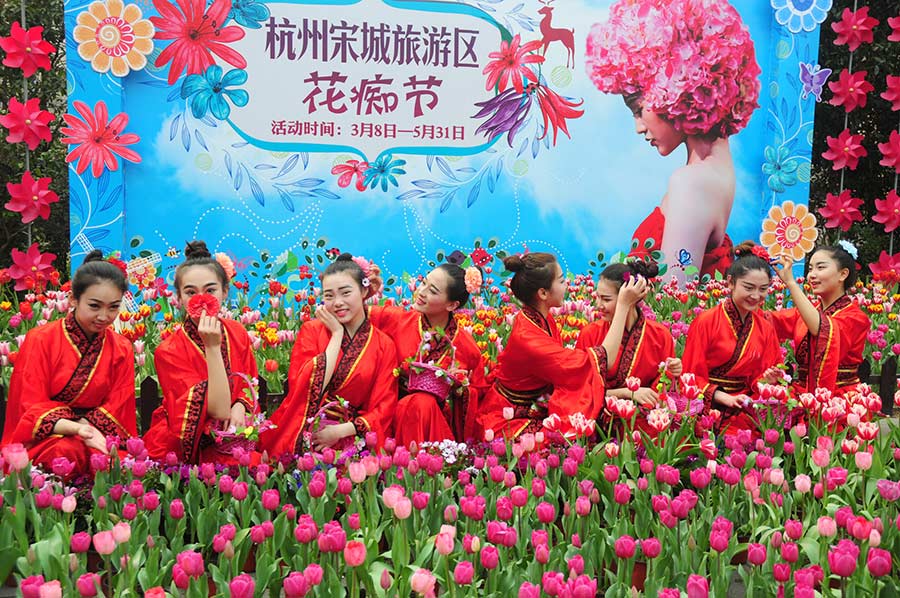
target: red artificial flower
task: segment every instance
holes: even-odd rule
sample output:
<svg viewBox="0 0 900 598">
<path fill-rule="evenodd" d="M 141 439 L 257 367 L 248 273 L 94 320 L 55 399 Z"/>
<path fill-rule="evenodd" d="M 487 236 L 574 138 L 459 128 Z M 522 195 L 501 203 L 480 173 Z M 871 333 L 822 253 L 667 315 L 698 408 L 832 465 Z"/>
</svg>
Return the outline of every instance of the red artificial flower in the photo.
<svg viewBox="0 0 900 598">
<path fill-rule="evenodd" d="M 126 262 L 114 257 L 110 257 L 106 260 L 113 265 L 122 272 L 122 273 L 126 278 L 129 276 Z"/>
<path fill-rule="evenodd" d="M 552 126 L 553 136 L 553 144 L 556 144 L 558 130 L 562 131 L 569 137 L 566 120 L 577 118 L 583 115 L 584 111 L 575 109 L 582 104 L 583 100 L 576 103 L 564 98 L 543 85 L 529 84 L 529 92 L 533 91 L 537 96 L 543 120 L 544 130 L 541 140 L 546 136 L 549 130 L 548 123 Z"/>
<path fill-rule="evenodd" d="M 888 23 L 892 29 L 892 34 L 886 39 L 893 42 L 900 42 L 900 16 L 888 18 Z"/>
<path fill-rule="evenodd" d="M 45 177 L 35 180 L 32 176 L 30 171 L 26 171 L 20 184 L 7 183 L 6 187 L 11 197 L 10 201 L 5 204 L 5 209 L 22 214 L 22 223 L 26 224 L 40 217 L 46 220 L 50 214 L 50 204 L 59 201 L 58 195 L 49 189 L 51 177 Z"/>
<path fill-rule="evenodd" d="M 33 243 L 25 253 L 14 248 L 11 254 L 13 263 L 8 270 L 9 277 L 16 282 L 14 290 L 18 291 L 25 290 L 32 290 L 39 291 L 43 289 L 45 283 L 50 280 L 55 270 L 51 264 L 57 255 L 50 253 L 41 253 L 37 243 Z"/>
<path fill-rule="evenodd" d="M 863 43 L 871 43 L 873 39 L 873 29 L 880 21 L 868 15 L 869 7 L 864 7 L 854 12 L 845 7 L 840 21 L 830 25 L 837 35 L 834 44 L 839 45 L 847 44 L 849 49 L 852 53 Z"/>
<path fill-rule="evenodd" d="M 16 97 L 9 99 L 8 113 L 0 118 L 0 123 L 10 131 L 5 141 L 12 143 L 18 143 L 24 141 L 29 150 L 34 150 L 42 140 L 50 142 L 52 135 L 48 125 L 56 117 L 49 112 L 40 109 L 40 98 L 32 98 L 21 104 Z"/>
<path fill-rule="evenodd" d="M 482 267 L 489 263 L 492 259 L 491 255 L 482 247 L 476 247 L 470 255 L 473 264 L 477 266 Z"/>
<path fill-rule="evenodd" d="M 882 250 L 877 261 L 869 264 L 869 269 L 873 274 L 873 278 L 877 281 L 890 281 L 895 282 L 900 279 L 900 252 L 890 256 L 886 251 Z"/>
<path fill-rule="evenodd" d="M 862 199 L 852 197 L 850 189 L 846 189 L 836 196 L 828 192 L 826 198 L 826 204 L 817 211 L 826 219 L 825 228 L 835 228 L 839 227 L 845 232 L 849 230 L 853 222 L 863 220 L 863 216 L 859 210 L 859 208 L 863 203 Z"/>
<path fill-rule="evenodd" d="M 882 159 L 879 163 L 880 165 L 895 169 L 896 173 L 900 175 L 900 133 L 896 130 L 892 130 L 887 142 L 878 144 L 878 148 L 882 155 Z"/>
<path fill-rule="evenodd" d="M 892 103 L 891 111 L 900 111 L 900 76 L 894 76 L 888 75 L 886 78 L 886 91 L 879 96 Z"/>
<path fill-rule="evenodd" d="M 536 40 L 520 45 L 520 35 L 516 34 L 510 42 L 502 41 L 499 52 L 490 52 L 489 57 L 495 59 L 487 63 L 483 71 L 488 77 L 485 90 L 491 90 L 496 86 L 501 94 L 510 83 L 519 94 L 524 92 L 523 79 L 538 84 L 537 76 L 528 64 L 540 63 L 544 62 L 544 57 L 534 53 L 541 45 L 542 41 Z"/>
<path fill-rule="evenodd" d="M 67 155 L 66 162 L 78 161 L 76 168 L 78 174 L 82 174 L 90 163 L 92 175 L 96 178 L 102 174 L 104 166 L 113 171 L 118 169 L 118 162 L 114 154 L 133 162 L 141 162 L 141 157 L 134 151 L 123 146 L 137 143 L 140 138 L 134 133 L 122 133 L 128 122 L 128 116 L 121 112 L 108 122 L 108 112 L 105 102 L 101 100 L 97 102 L 92 113 L 87 104 L 76 99 L 72 105 L 84 120 L 67 113 L 62 117 L 69 126 L 61 129 L 62 133 L 68 136 L 62 140 L 65 144 L 76 145 Z"/>
<path fill-rule="evenodd" d="M 365 179 L 365 172 L 369 167 L 368 161 L 348 160 L 346 163 L 337 165 L 332 168 L 331 174 L 339 176 L 337 183 L 342 188 L 348 187 L 351 183 L 354 176 L 357 176 L 356 186 L 357 190 L 361 192 L 366 190 Z"/>
<path fill-rule="evenodd" d="M 755 256 L 760 258 L 766 261 L 766 262 L 770 262 L 772 258 L 766 248 L 760 245 L 754 245 L 751 249 L 751 253 Z"/>
<path fill-rule="evenodd" d="M 859 107 L 865 107 L 867 100 L 867 94 L 875 89 L 873 85 L 866 81 L 867 71 L 860 71 L 853 73 L 846 69 L 841 71 L 838 81 L 833 81 L 828 83 L 829 87 L 834 94 L 829 103 L 835 106 L 843 106 L 847 114 Z"/>
<path fill-rule="evenodd" d="M 30 77 L 40 68 L 49 71 L 51 66 L 48 54 L 56 51 L 54 46 L 42 38 L 43 27 L 39 26 L 32 27 L 27 30 L 23 29 L 18 21 L 12 24 L 9 38 L 0 37 L 0 47 L 7 53 L 3 61 L 3 65 L 14 68 L 20 68 L 26 78 Z"/>
<path fill-rule="evenodd" d="M 202 315 L 217 316 L 220 310 L 220 304 L 217 298 L 211 294 L 203 293 L 199 293 L 192 296 L 187 303 L 187 312 L 190 318 L 197 321 Z"/>
<path fill-rule="evenodd" d="M 845 167 L 855 171 L 861 157 L 867 156 L 868 152 L 862 145 L 864 134 L 851 134 L 848 128 L 841 132 L 837 138 L 827 136 L 826 141 L 829 149 L 822 154 L 823 157 L 833 162 L 833 170 L 839 170 Z"/>
<path fill-rule="evenodd" d="M 224 26 L 232 7 L 232 0 L 216 0 L 208 8 L 206 0 L 177 0 L 178 8 L 167 0 L 154 0 L 154 4 L 161 17 L 149 17 L 156 29 L 155 39 L 164 40 L 175 40 L 161 52 L 155 62 L 155 66 L 159 67 L 171 61 L 168 79 L 170 85 L 174 83 L 186 69 L 187 74 L 200 74 L 215 63 L 213 53 L 229 64 L 240 69 L 247 68 L 246 60 L 236 51 L 224 44 L 242 39 L 245 34 L 243 29 L 238 25 Z"/>
<path fill-rule="evenodd" d="M 883 224 L 885 227 L 885 233 L 890 233 L 900 227 L 900 197 L 896 190 L 890 190 L 885 199 L 875 199 L 875 204 L 877 212 L 873 219 L 876 222 Z"/>
</svg>

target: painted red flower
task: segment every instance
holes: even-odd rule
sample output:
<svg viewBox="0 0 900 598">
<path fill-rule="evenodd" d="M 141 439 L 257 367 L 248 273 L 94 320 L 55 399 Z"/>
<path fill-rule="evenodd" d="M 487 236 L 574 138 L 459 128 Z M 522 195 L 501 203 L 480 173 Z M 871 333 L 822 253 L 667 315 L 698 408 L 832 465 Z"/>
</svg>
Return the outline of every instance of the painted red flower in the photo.
<svg viewBox="0 0 900 598">
<path fill-rule="evenodd" d="M 833 162 L 833 170 L 839 170 L 846 167 L 854 171 L 858 165 L 860 158 L 867 156 L 868 152 L 862 145 L 864 134 L 851 134 L 848 128 L 841 132 L 837 138 L 827 136 L 826 141 L 829 149 L 822 154 L 823 157 Z"/>
<path fill-rule="evenodd" d="M 3 65 L 14 68 L 20 68 L 26 78 L 31 77 L 40 68 L 50 71 L 51 65 L 48 54 L 56 51 L 54 46 L 42 38 L 43 27 L 39 26 L 32 27 L 26 30 L 17 21 L 12 24 L 9 38 L 0 37 L 0 47 L 7 53 L 3 61 Z"/>
<path fill-rule="evenodd" d="M 538 99 L 541 112 L 543 118 L 544 132 L 540 139 L 546 136 L 549 130 L 548 124 L 552 127 L 553 135 L 553 144 L 556 144 L 558 130 L 563 131 L 569 138 L 566 119 L 573 119 L 582 116 L 585 111 L 577 109 L 584 101 L 573 102 L 554 92 L 544 85 L 529 84 L 529 92 L 532 88 Z"/>
<path fill-rule="evenodd" d="M 24 142 L 29 150 L 34 150 L 42 140 L 50 142 L 52 135 L 48 125 L 56 117 L 50 112 L 40 109 L 40 98 L 32 98 L 21 104 L 16 97 L 9 99 L 8 113 L 0 118 L 0 124 L 10 130 L 6 142 L 13 143 Z"/>
<path fill-rule="evenodd" d="M 886 78 L 886 91 L 880 94 L 882 98 L 892 103 L 891 111 L 900 111 L 900 76 L 894 76 L 888 75 Z"/>
<path fill-rule="evenodd" d="M 366 189 L 365 180 L 365 171 L 370 167 L 367 161 L 349 160 L 345 163 L 337 165 L 332 168 L 331 174 L 339 176 L 337 183 L 342 188 L 348 187 L 351 183 L 354 176 L 357 176 L 356 185 L 357 190 L 361 192 Z"/>
<path fill-rule="evenodd" d="M 55 270 L 51 264 L 57 255 L 49 253 L 41 253 L 37 243 L 33 243 L 25 253 L 14 248 L 11 253 L 13 263 L 8 270 L 8 274 L 16 282 L 14 290 L 18 291 L 25 290 L 43 290 L 47 282 L 50 281 Z"/>
<path fill-rule="evenodd" d="M 900 196 L 894 189 L 890 190 L 885 199 L 875 199 L 875 204 L 877 212 L 873 217 L 874 221 L 885 225 L 885 233 L 890 233 L 900 227 Z"/>
<path fill-rule="evenodd" d="M 900 16 L 888 18 L 888 23 L 892 29 L 892 33 L 887 39 L 893 42 L 900 42 Z"/>
<path fill-rule="evenodd" d="M 207 8 L 207 0 L 177 0 L 178 8 L 167 0 L 154 0 L 154 4 L 161 17 L 149 17 L 156 29 L 155 40 L 175 40 L 163 50 L 155 61 L 155 66 L 159 67 L 171 61 L 168 79 L 170 85 L 174 83 L 186 69 L 187 74 L 201 74 L 210 66 L 214 65 L 213 53 L 229 64 L 240 69 L 247 68 L 246 60 L 236 51 L 224 44 L 242 39 L 245 34 L 243 29 L 238 25 L 224 26 L 232 7 L 232 0 L 216 0 Z"/>
<path fill-rule="evenodd" d="M 124 147 L 138 142 L 140 138 L 134 133 L 122 134 L 129 117 L 124 113 L 117 114 L 112 120 L 108 120 L 108 111 L 105 102 L 101 100 L 97 102 L 92 113 L 89 106 L 83 102 L 76 100 L 73 104 L 82 119 L 68 113 L 62 117 L 69 126 L 61 129 L 62 133 L 68 136 L 61 141 L 68 144 L 77 146 L 68 153 L 66 162 L 78 161 L 75 172 L 82 174 L 90 164 L 93 177 L 99 177 L 105 167 L 112 171 L 119 169 L 116 155 L 132 162 L 141 162 L 141 156 L 131 149 Z"/>
<path fill-rule="evenodd" d="M 850 189 L 846 189 L 838 195 L 834 195 L 829 192 L 826 197 L 826 204 L 817 211 L 826 219 L 825 224 L 825 228 L 841 228 L 844 232 L 848 231 L 854 222 L 864 220 L 859 208 L 863 203 L 862 199 L 852 197 Z"/>
<path fill-rule="evenodd" d="M 873 85 L 866 81 L 867 71 L 860 71 L 852 73 L 845 68 L 840 74 L 838 81 L 829 82 L 829 87 L 834 94 L 829 103 L 835 106 L 843 106 L 847 114 L 859 107 L 865 107 L 867 100 L 867 94 L 875 89 Z"/>
<path fill-rule="evenodd" d="M 864 7 L 854 12 L 846 7 L 842 14 L 841 20 L 832 24 L 832 28 L 837 35 L 834 45 L 848 45 L 848 49 L 853 52 L 863 43 L 871 43 L 873 39 L 873 29 L 880 21 L 868 15 L 869 7 Z"/>
<path fill-rule="evenodd" d="M 499 52 L 490 52 L 489 57 L 495 59 L 487 63 L 483 71 L 488 77 L 486 85 L 487 91 L 496 87 L 501 94 L 510 83 L 518 93 L 523 93 L 524 89 L 523 79 L 534 83 L 538 82 L 537 76 L 531 68 L 526 65 L 544 62 L 544 57 L 534 53 L 541 45 L 541 40 L 536 40 L 520 45 L 520 35 L 516 34 L 510 42 L 502 41 Z"/>
<path fill-rule="evenodd" d="M 51 177 L 45 177 L 35 180 L 30 171 L 26 171 L 20 184 L 7 183 L 6 187 L 11 197 L 10 201 L 5 204 L 5 209 L 22 214 L 22 223 L 26 224 L 40 217 L 46 220 L 50 214 L 50 204 L 60 201 L 58 195 L 49 188 Z"/>
<path fill-rule="evenodd" d="M 192 296 L 187 303 L 187 312 L 190 318 L 194 320 L 198 320 L 204 314 L 212 316 L 218 315 L 220 308 L 220 304 L 218 300 L 215 296 L 205 293 L 199 293 Z"/>
<path fill-rule="evenodd" d="M 895 169 L 896 173 L 900 175 L 900 133 L 896 130 L 892 130 L 887 142 L 878 144 L 878 148 L 882 155 L 882 159 L 880 160 L 879 164 L 886 167 Z"/>
</svg>

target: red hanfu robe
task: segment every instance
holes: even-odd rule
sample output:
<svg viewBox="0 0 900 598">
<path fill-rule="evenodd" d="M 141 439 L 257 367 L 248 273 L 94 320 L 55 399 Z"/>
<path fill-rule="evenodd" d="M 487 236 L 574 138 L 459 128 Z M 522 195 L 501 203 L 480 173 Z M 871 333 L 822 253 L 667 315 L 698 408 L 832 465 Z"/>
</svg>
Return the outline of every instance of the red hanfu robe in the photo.
<svg viewBox="0 0 900 598">
<path fill-rule="evenodd" d="M 580 412 L 588 419 L 595 419 L 603 408 L 605 396 L 606 352 L 600 345 L 586 350 L 564 348 L 555 320 L 545 318 L 537 311 L 524 305 L 522 310 L 516 315 L 508 342 L 498 359 L 498 364 L 491 374 L 493 385 L 488 389 L 480 407 L 479 422 L 483 430 L 492 429 L 495 433 L 514 437 L 526 431 L 537 432 L 543 428 L 543 420 L 550 415 L 557 414 L 561 420 L 562 431 L 570 430 L 568 416 Z M 503 411 L 505 407 L 514 407 L 514 418 L 510 421 L 504 420 Z"/>
<path fill-rule="evenodd" d="M 262 445 L 273 457 L 305 451 L 304 434 L 309 428 L 309 419 L 318 414 L 322 408 L 340 398 L 348 403 L 348 413 L 336 408 L 327 410 L 330 418 L 348 420 L 356 426 L 358 436 L 370 431 L 376 432 L 379 445 L 391 434 L 394 414 L 397 402 L 397 378 L 393 375 L 398 363 L 395 345 L 387 335 L 373 327 L 367 318 L 352 338 L 345 334 L 332 376 L 327 386 L 323 385 L 326 366 L 325 350 L 332 334 L 320 321 L 310 321 L 301 326 L 292 351 L 289 372 L 289 393 L 270 419 L 278 427 L 262 435 Z"/>
<path fill-rule="evenodd" d="M 625 380 L 630 377 L 639 378 L 642 387 L 655 388 L 660 378 L 659 364 L 674 355 L 674 340 L 670 331 L 663 325 L 655 321 L 646 319 L 642 311 L 637 309 L 638 316 L 631 329 L 624 332 L 619 352 L 616 359 L 608 370 L 604 379 L 607 391 L 626 387 Z M 581 330 L 575 348 L 586 350 L 602 344 L 609 330 L 610 322 L 599 321 L 590 324 Z"/>
<path fill-rule="evenodd" d="M 90 339 L 76 322 L 73 312 L 64 318 L 34 329 L 28 333 L 17 357 L 11 379 L 2 444 L 21 443 L 26 447 L 33 462 L 48 469 L 55 457 L 65 457 L 76 464 L 72 476 L 90 472 L 90 455 L 97 451 L 88 448 L 80 438 L 53 434 L 54 425 L 61 419 L 77 421 L 82 417 L 107 437 L 116 436 L 123 440 L 136 435 L 136 417 L 133 349 L 129 341 L 109 328 Z"/>
<path fill-rule="evenodd" d="M 854 387 L 859 383 L 858 368 L 862 361 L 867 336 L 871 326 L 869 318 L 850 297 L 844 295 L 825 310 L 820 309 L 820 330 L 817 336 L 811 335 L 798 310 L 791 308 L 768 313 L 780 340 L 793 340 L 797 366 L 793 382 L 795 392 L 814 392 L 816 388 L 826 388 L 835 392 Z"/>
<path fill-rule="evenodd" d="M 160 387 L 163 396 L 161 405 L 154 411 L 149 429 L 143 438 L 151 458 L 162 460 L 168 452 L 174 452 L 183 463 L 218 462 L 232 463 L 231 459 L 215 449 L 212 438 L 208 433 L 210 427 L 218 423 L 207 415 L 208 369 L 204 346 L 195 322 L 188 318 L 180 329 L 164 340 L 156 350 L 154 359 Z M 251 339 L 241 324 L 232 320 L 222 319 L 223 336 L 221 350 L 231 390 L 231 404 L 242 402 L 248 415 L 257 412 L 258 408 L 247 395 L 248 384 L 238 373 L 252 379 L 258 375 L 257 364 L 251 348 Z"/>
<path fill-rule="evenodd" d="M 718 409 L 724 415 L 719 427 L 731 434 L 741 429 L 755 429 L 754 420 L 744 409 L 727 407 L 712 401 L 717 389 L 735 396 L 741 394 L 752 396 L 758 392 L 756 384 L 767 369 L 776 365 L 781 361 L 781 353 L 774 328 L 764 313 L 757 311 L 751 312 L 743 323 L 732 300 L 728 299 L 720 304 L 701 313 L 690 326 L 683 357 L 683 372 L 693 373 L 705 399 L 708 408 Z"/>
<path fill-rule="evenodd" d="M 385 332 L 394 340 L 401 363 L 401 373 L 399 383 L 400 400 L 395 417 L 396 439 L 399 445 L 408 446 L 410 442 L 437 441 L 452 439 L 461 442 L 474 438 L 479 392 L 483 392 L 486 383 L 484 377 L 484 365 L 481 353 L 471 335 L 459 328 L 455 317 L 451 316 L 442 341 L 431 348 L 426 363 L 431 361 L 445 368 L 453 367 L 467 370 L 470 384 L 466 387 L 454 384 L 450 391 L 450 397 L 438 397 L 425 391 L 408 391 L 409 367 L 404 360 L 415 357 L 422 343 L 423 335 L 430 327 L 426 317 L 418 311 L 408 311 L 392 306 L 371 308 L 369 316 L 373 326 Z"/>
</svg>

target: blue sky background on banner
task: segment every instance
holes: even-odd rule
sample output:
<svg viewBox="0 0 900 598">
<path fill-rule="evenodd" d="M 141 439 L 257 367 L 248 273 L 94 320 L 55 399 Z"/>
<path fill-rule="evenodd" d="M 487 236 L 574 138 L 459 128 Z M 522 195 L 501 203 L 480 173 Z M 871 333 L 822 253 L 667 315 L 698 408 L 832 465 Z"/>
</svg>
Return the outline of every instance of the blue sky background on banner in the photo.
<svg viewBox="0 0 900 598">
<path fill-rule="evenodd" d="M 142 250 L 160 253 L 165 266 L 180 260 L 165 255 L 170 246 L 181 250 L 188 239 L 204 238 L 213 250 L 229 252 L 239 260 L 254 259 L 263 249 L 277 255 L 289 249 L 298 251 L 301 239 L 328 238 L 328 245 L 376 259 L 391 274 L 422 271 L 438 250 L 470 252 L 475 238 L 499 240 L 494 248 L 520 252 L 522 246 L 559 253 L 569 271 L 583 272 L 599 250 L 610 254 L 628 248 L 634 228 L 659 204 L 671 172 L 684 163 L 683 149 L 663 159 L 634 132 L 634 122 L 620 97 L 600 94 L 584 72 L 584 47 L 589 25 L 605 19 L 610 2 L 566 0 L 554 6 L 554 27 L 575 27 L 575 69 L 565 69 L 566 54 L 561 44 L 551 44 L 543 70 L 553 88 L 564 96 L 584 99 L 585 115 L 569 122 L 571 140 L 561 134 L 555 147 L 519 136 L 511 149 L 502 138 L 487 152 L 467 157 L 393 155 L 406 162 L 398 187 L 357 192 L 354 187 L 338 188 L 331 167 L 355 156 L 320 153 L 271 152 L 246 145 L 226 122 L 194 118 L 178 93 L 182 83 L 166 84 L 167 69 L 151 67 L 164 43 L 157 40 L 147 68 L 122 79 L 96 73 L 78 56 L 72 34 L 75 17 L 90 4 L 81 0 L 66 1 L 70 101 L 106 101 L 112 115 L 125 110 L 131 119 L 126 130 L 142 137 L 134 147 L 143 160 L 98 178 L 70 171 L 73 265 L 87 248 L 122 249 L 126 259 Z M 818 30 L 794 33 L 776 21 L 773 8 L 760 0 L 733 1 L 751 32 L 762 71 L 760 105 L 746 129 L 730 139 L 737 172 L 737 193 L 728 231 L 734 241 L 758 237 L 761 220 L 771 205 L 787 200 L 807 203 L 814 96 L 801 99 L 800 62 L 816 64 Z M 492 17 L 524 40 L 540 39 L 538 1 L 488 0 L 468 4 L 492 9 Z M 443 197 L 397 200 L 419 188 L 412 181 L 432 181 Z M 287 196 L 283 183 L 292 181 L 306 196 Z M 146 0 L 137 3 L 146 17 L 158 14 Z M 782 21 L 797 16 L 791 6 L 780 14 Z M 762 172 L 768 160 L 777 180 Z M 443 90 L 441 102 L 455 98 Z M 460 100 L 467 101 L 465 89 L 457 91 Z"/>
</svg>

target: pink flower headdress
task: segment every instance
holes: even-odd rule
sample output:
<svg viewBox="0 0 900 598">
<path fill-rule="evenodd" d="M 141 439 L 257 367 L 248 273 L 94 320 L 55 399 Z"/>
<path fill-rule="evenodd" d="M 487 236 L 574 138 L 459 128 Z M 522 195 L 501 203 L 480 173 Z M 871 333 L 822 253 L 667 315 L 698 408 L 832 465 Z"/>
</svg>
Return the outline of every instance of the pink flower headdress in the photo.
<svg viewBox="0 0 900 598">
<path fill-rule="evenodd" d="M 618 0 L 611 8 L 608 22 L 593 25 L 587 41 L 586 62 L 588 75 L 601 92 L 627 95 L 640 94 L 645 107 L 672 121 L 676 128 L 689 135 L 708 134 L 728 137 L 745 127 L 758 103 L 761 70 L 755 58 L 753 42 L 737 11 L 726 2 L 719 0 Z"/>
</svg>

